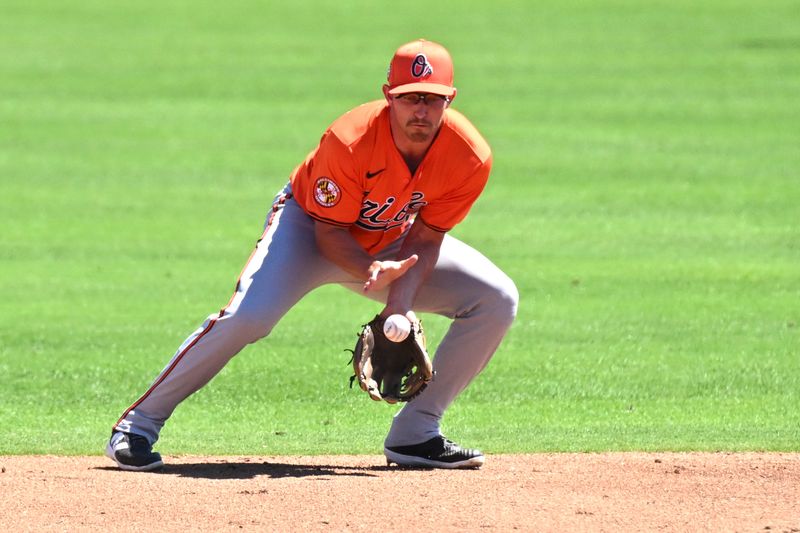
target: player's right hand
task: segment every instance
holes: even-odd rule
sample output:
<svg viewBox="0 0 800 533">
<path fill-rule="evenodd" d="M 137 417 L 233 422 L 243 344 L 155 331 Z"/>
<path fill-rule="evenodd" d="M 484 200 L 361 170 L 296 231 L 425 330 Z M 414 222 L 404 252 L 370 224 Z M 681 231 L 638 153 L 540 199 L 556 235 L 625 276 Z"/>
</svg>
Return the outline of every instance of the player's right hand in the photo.
<svg viewBox="0 0 800 533">
<path fill-rule="evenodd" d="M 368 270 L 368 277 L 363 287 L 364 292 L 378 291 L 387 287 L 394 281 L 406 273 L 418 261 L 418 256 L 415 253 L 406 259 L 398 261 L 374 261 L 370 266 Z"/>
</svg>

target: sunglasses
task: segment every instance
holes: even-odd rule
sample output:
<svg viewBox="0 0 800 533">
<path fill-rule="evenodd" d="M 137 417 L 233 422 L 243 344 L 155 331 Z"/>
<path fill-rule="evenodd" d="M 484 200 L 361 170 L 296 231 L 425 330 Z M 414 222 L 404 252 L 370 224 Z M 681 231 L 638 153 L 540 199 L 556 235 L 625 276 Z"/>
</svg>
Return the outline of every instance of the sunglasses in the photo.
<svg viewBox="0 0 800 533">
<path fill-rule="evenodd" d="M 450 102 L 449 98 L 445 96 L 429 93 L 407 93 L 402 95 L 394 96 L 395 100 L 400 102 L 405 105 L 414 106 L 421 102 L 432 107 L 439 108 Z"/>
</svg>

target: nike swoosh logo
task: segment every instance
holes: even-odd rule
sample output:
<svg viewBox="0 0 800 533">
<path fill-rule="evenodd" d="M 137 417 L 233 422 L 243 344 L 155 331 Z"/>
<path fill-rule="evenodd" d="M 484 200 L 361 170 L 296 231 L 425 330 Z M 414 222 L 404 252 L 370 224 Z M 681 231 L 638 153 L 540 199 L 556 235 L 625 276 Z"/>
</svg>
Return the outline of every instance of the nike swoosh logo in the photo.
<svg viewBox="0 0 800 533">
<path fill-rule="evenodd" d="M 370 179 L 378 175 L 387 169 L 385 168 L 383 168 L 379 170 L 374 172 L 367 171 L 366 174 L 366 178 L 369 179 Z"/>
</svg>

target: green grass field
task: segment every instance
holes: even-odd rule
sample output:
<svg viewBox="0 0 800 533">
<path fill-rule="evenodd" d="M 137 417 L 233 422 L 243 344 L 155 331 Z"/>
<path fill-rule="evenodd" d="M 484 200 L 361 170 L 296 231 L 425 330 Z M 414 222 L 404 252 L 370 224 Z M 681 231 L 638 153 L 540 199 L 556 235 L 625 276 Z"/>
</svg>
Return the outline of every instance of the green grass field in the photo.
<svg viewBox="0 0 800 533">
<path fill-rule="evenodd" d="M 796 1 L 571 1 L 555 3 L 512 1 L 407 2 L 383 7 L 367 0 L 299 2 L 300 7 L 277 7 L 255 2 L 140 2 L 129 4 L 9 0 L 0 11 L 0 454 L 99 454 L 118 415 L 143 392 L 186 335 L 226 303 L 263 223 L 266 206 L 330 121 L 354 105 L 379 97 L 390 55 L 399 44 L 422 36 L 445 43 L 454 55 L 459 96 L 454 105 L 473 120 L 496 151 L 493 179 L 471 214 L 453 233 L 483 251 L 515 279 L 522 294 L 518 319 L 492 363 L 448 412 L 443 428 L 450 437 L 492 453 L 581 450 L 800 450 L 800 34 Z M 379 308 L 338 287 L 326 287 L 308 297 L 265 340 L 243 352 L 207 387 L 181 405 L 164 430 L 158 449 L 165 453 L 239 454 L 378 453 L 394 409 L 348 387 L 348 353 L 358 326 Z M 429 336 L 436 343 L 447 323 L 425 316 Z"/>
</svg>

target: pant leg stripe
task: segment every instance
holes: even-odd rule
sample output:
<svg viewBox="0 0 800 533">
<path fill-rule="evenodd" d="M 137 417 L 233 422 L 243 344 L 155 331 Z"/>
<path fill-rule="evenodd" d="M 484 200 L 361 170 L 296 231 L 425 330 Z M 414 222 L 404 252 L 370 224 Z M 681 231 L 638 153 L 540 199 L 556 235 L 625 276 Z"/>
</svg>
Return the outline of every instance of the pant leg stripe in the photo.
<svg viewBox="0 0 800 533">
<path fill-rule="evenodd" d="M 277 214 L 285 203 L 285 202 L 293 196 L 289 193 L 283 195 L 274 203 L 264 231 L 258 241 L 256 246 L 244 266 L 237 280 L 234 292 L 229 301 L 220 311 L 217 318 L 210 319 L 209 323 L 197 336 L 189 345 L 176 356 L 171 364 L 161 374 L 145 393 L 125 411 L 114 425 L 114 429 L 139 405 L 164 381 L 180 362 L 189 351 L 211 330 L 219 318 L 221 318 L 233 302 L 239 290 L 242 276 L 258 250 L 258 245 L 270 229 Z"/>
</svg>

